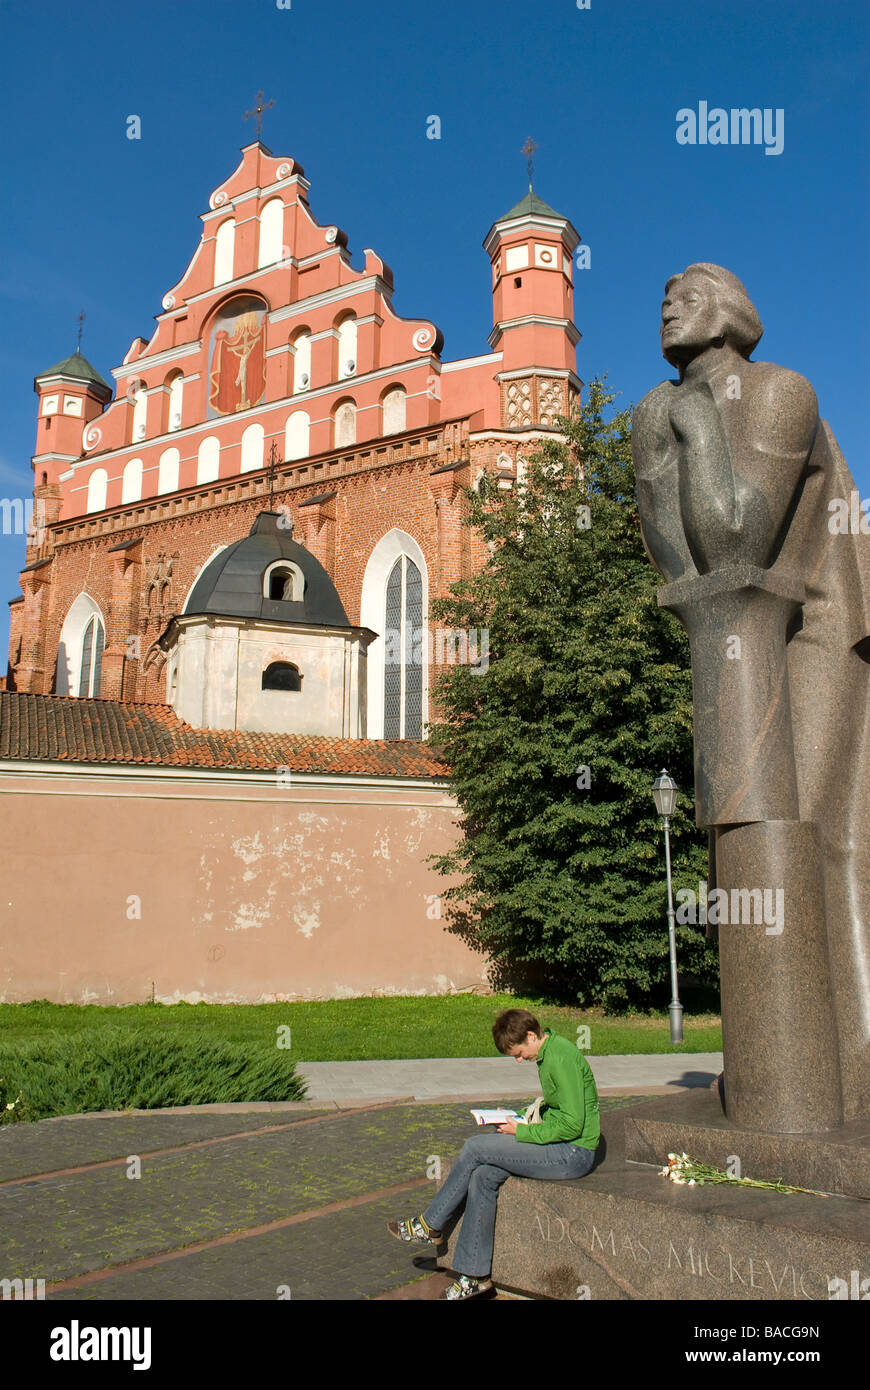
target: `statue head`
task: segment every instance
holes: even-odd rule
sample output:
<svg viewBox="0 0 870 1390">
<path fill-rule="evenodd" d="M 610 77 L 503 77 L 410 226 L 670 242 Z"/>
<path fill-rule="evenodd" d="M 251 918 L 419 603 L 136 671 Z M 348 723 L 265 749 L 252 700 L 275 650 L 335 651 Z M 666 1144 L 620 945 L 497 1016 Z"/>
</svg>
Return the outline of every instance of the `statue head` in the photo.
<svg viewBox="0 0 870 1390">
<path fill-rule="evenodd" d="M 749 357 L 762 336 L 763 328 L 757 312 L 740 280 L 728 270 L 710 263 L 696 263 L 668 280 L 662 308 L 661 342 L 663 355 L 668 362 L 677 367 L 684 366 L 707 347 L 729 345 L 745 358 Z"/>
</svg>

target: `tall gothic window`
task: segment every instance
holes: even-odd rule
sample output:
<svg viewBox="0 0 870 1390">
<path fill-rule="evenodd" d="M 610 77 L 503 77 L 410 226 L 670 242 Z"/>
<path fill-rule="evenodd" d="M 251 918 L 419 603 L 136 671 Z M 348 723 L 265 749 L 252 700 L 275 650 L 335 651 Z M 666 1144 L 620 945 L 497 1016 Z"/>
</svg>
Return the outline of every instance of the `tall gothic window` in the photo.
<svg viewBox="0 0 870 1390">
<path fill-rule="evenodd" d="M 385 622 L 384 737 L 388 739 L 422 739 L 423 613 L 422 577 L 418 568 L 405 554 L 395 561 L 389 576 L 386 593 Z"/>
<path fill-rule="evenodd" d="M 78 693 L 79 697 L 98 696 L 100 691 L 102 653 L 104 646 L 104 634 L 102 625 L 96 617 L 92 617 L 86 628 L 82 641 L 82 659 Z"/>
</svg>

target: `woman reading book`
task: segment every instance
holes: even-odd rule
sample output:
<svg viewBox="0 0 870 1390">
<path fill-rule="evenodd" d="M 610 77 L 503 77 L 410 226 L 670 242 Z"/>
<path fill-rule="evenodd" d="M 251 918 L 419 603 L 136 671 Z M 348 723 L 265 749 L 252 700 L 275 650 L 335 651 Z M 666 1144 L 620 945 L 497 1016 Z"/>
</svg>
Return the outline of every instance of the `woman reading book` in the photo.
<svg viewBox="0 0 870 1390">
<path fill-rule="evenodd" d="M 469 1138 L 444 1184 L 422 1215 L 388 1223 L 390 1234 L 410 1244 L 436 1250 L 443 1248 L 442 1229 L 447 1219 L 467 1201 L 452 1265 L 459 1278 L 442 1293 L 442 1299 L 461 1300 L 494 1296 L 491 1274 L 497 1200 L 500 1186 L 511 1175 L 542 1179 L 583 1178 L 592 1168 L 600 1135 L 598 1094 L 591 1068 L 581 1051 L 561 1036 L 543 1032 L 537 1019 L 525 1009 L 511 1009 L 499 1014 L 492 1028 L 497 1051 L 521 1061 L 536 1061 L 543 1100 L 538 1123 L 526 1123 L 513 1119 L 499 1126 L 498 1132 Z"/>
</svg>

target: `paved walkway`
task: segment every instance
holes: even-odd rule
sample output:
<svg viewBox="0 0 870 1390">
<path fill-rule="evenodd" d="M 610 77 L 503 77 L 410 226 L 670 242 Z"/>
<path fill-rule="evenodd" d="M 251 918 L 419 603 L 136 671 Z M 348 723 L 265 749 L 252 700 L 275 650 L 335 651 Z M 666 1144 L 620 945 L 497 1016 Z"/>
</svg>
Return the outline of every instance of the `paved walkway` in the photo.
<svg viewBox="0 0 870 1390">
<path fill-rule="evenodd" d="M 433 1273 L 433 1260 L 413 1255 L 386 1234 L 386 1220 L 421 1210 L 473 1128 L 469 1108 L 531 1098 L 538 1088 L 535 1067 L 496 1057 L 299 1064 L 309 1089 L 307 1102 L 224 1105 L 66 1117 L 0 1128 L 0 1280 L 45 1280 L 45 1297 L 56 1300 L 427 1299 L 436 1298 L 447 1276 Z M 655 1090 L 708 1085 L 722 1068 L 721 1054 L 675 1054 L 589 1058 L 601 1092 L 602 1122 L 618 1122 L 614 1112 L 645 1100 Z"/>
<path fill-rule="evenodd" d="M 232 1114 L 161 1112 L 72 1116 L 0 1128 L 0 1280 L 45 1280 L 45 1298 L 76 1303 L 86 1300 L 345 1300 L 436 1297 L 446 1276 L 433 1274 L 434 1261 L 389 1238 L 386 1221 L 423 1210 L 474 1126 L 469 1103 L 491 1104 L 510 1099 L 500 1089 L 488 1090 L 455 1103 L 360 1104 L 322 1110 L 304 1103 L 281 1115 L 234 1105 Z M 617 1112 L 641 1097 L 601 1098 L 603 1122 L 619 1122 Z"/>
<path fill-rule="evenodd" d="M 309 1101 L 316 1103 L 373 1099 L 404 1099 L 429 1100 L 447 1097 L 474 1096 L 495 1091 L 506 1097 L 523 1097 L 537 1090 L 535 1069 L 530 1064 L 504 1057 L 335 1062 L 298 1062 L 296 1072 L 306 1080 Z M 722 1053 L 672 1053 L 588 1057 L 599 1090 L 635 1088 L 708 1087 L 723 1069 Z"/>
</svg>

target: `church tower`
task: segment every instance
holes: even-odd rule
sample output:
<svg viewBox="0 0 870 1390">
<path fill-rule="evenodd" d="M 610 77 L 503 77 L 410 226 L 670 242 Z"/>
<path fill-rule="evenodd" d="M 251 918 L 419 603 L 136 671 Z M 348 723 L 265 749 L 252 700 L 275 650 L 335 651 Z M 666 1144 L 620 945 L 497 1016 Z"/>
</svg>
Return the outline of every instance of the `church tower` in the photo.
<svg viewBox="0 0 870 1390">
<path fill-rule="evenodd" d="M 38 375 L 34 381 L 34 390 L 39 398 L 36 449 L 32 459 L 34 474 L 34 524 L 29 531 L 26 557 L 29 564 L 42 559 L 47 528 L 58 520 L 62 504 L 62 478 L 84 453 L 84 432 L 112 398 L 113 390 L 85 358 L 77 346 L 74 353 Z"/>
<path fill-rule="evenodd" d="M 39 399 L 36 450 L 33 460 L 37 485 L 42 481 L 41 472 L 46 474 L 45 482 L 54 483 L 72 462 L 78 461 L 84 452 L 83 431 L 92 420 L 102 412 L 113 394 L 112 389 L 84 357 L 78 347 L 73 354 L 38 375 L 34 381 L 34 389 Z"/>
<path fill-rule="evenodd" d="M 530 185 L 528 194 L 491 227 L 483 244 L 491 259 L 494 326 L 488 340 L 492 349 L 502 354 L 502 366 L 496 378 L 500 385 L 502 426 L 515 429 L 554 426 L 557 414 L 569 415 L 577 402 L 581 383 L 576 373 L 576 347 L 581 335 L 573 323 L 573 253 L 581 238 L 573 225 L 536 195 Z"/>
</svg>

